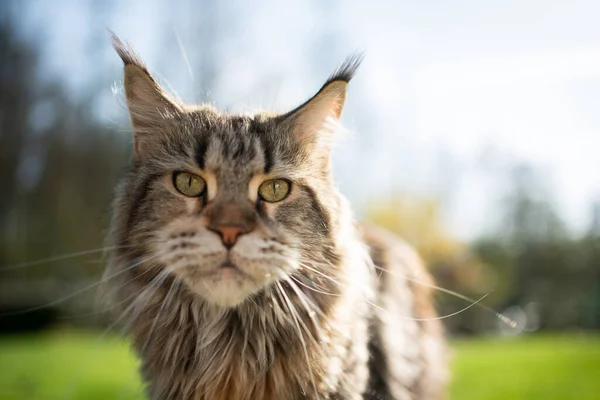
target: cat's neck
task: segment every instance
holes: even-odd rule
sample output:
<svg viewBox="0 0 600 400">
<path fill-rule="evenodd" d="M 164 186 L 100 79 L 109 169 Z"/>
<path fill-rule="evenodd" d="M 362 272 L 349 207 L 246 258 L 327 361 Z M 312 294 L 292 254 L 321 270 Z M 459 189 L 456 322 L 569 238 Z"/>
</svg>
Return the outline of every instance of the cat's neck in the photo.
<svg viewBox="0 0 600 400">
<path fill-rule="evenodd" d="M 284 314 L 283 304 L 273 304 L 277 297 L 257 296 L 236 309 L 220 309 L 201 302 L 182 292 L 177 300 L 161 309 L 148 309 L 143 315 L 156 316 L 158 320 L 138 318 L 132 330 L 135 346 L 142 359 L 142 370 L 145 377 L 150 383 L 152 398 L 213 399 L 288 399 L 303 398 L 317 387 L 322 391 L 324 371 L 325 347 L 316 338 L 327 341 L 334 339 L 319 337 L 332 332 L 315 331 L 318 321 L 301 310 L 297 309 L 297 319 L 291 319 L 290 314 Z M 321 318 L 320 324 L 325 326 L 326 322 Z"/>
</svg>

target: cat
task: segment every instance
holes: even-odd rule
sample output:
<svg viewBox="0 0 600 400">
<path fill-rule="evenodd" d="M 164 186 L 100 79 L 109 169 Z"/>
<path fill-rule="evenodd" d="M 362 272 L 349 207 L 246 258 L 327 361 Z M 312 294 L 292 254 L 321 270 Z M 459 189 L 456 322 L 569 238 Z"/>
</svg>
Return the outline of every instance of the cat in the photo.
<svg viewBox="0 0 600 400">
<path fill-rule="evenodd" d="M 229 114 L 209 105 L 187 106 L 170 96 L 153 78 L 138 55 L 111 33 L 114 47 L 124 64 L 124 88 L 133 131 L 133 152 L 131 168 L 117 188 L 110 233 L 114 247 L 107 271 L 114 297 L 141 362 L 141 371 L 149 399 L 245 400 L 258 399 L 382 399 L 423 400 L 443 398 L 447 371 L 443 332 L 432 303 L 429 276 L 415 252 L 399 238 L 375 226 L 355 222 L 347 200 L 338 191 L 332 178 L 331 157 L 332 139 L 339 124 L 349 82 L 361 62 L 361 56 L 350 56 L 311 99 L 285 114 L 262 112 L 251 115 Z"/>
</svg>

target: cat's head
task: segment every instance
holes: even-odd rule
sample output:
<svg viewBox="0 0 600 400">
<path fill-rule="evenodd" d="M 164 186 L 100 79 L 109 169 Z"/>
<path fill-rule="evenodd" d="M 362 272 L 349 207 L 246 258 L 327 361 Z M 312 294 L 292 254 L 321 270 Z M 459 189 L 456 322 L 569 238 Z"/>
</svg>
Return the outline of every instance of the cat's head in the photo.
<svg viewBox="0 0 600 400">
<path fill-rule="evenodd" d="M 124 87 L 134 133 L 134 153 L 131 171 L 119 187 L 113 224 L 117 245 L 132 246 L 138 251 L 123 252 L 124 257 L 132 253 L 130 262 L 145 259 L 183 281 L 190 291 L 212 304 L 232 308 L 277 281 L 284 281 L 294 274 L 318 280 L 321 274 L 332 275 L 338 263 L 344 211 L 343 200 L 332 182 L 330 164 L 332 138 L 345 101 L 347 86 L 360 62 L 360 57 L 351 57 L 329 78 L 316 95 L 297 108 L 284 114 L 237 115 L 219 111 L 209 105 L 187 106 L 172 98 L 152 77 L 140 59 L 117 39 L 113 37 L 115 48 L 125 65 Z"/>
</svg>

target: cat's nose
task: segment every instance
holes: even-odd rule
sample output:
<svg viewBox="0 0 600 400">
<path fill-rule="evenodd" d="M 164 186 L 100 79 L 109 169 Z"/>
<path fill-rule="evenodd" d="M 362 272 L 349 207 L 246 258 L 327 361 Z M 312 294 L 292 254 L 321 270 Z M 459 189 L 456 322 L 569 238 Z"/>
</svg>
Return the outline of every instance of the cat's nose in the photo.
<svg viewBox="0 0 600 400">
<path fill-rule="evenodd" d="M 244 226 L 240 225 L 219 225 L 215 226 L 209 227 L 210 230 L 219 234 L 224 245 L 227 249 L 231 249 L 236 242 L 239 236 L 249 232 Z"/>
</svg>

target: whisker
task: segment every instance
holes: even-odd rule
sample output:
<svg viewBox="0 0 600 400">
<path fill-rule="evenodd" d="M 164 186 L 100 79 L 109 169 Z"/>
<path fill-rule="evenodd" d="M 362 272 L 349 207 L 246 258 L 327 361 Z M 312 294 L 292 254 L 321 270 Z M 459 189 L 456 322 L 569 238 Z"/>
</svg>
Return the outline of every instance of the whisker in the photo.
<svg viewBox="0 0 600 400">
<path fill-rule="evenodd" d="M 115 302 L 111 302 L 111 304 L 103 309 L 77 315 L 63 316 L 59 316 L 58 319 L 75 319 L 90 316 L 103 314 L 109 311 L 126 302 L 136 296 L 140 293 L 134 293 L 119 301 Z M 110 289 L 114 291 L 122 289 L 130 284 L 130 283 L 152 271 L 152 269 L 146 269 L 136 277 L 130 279 L 121 285 L 116 289 Z M 100 299 L 96 302 L 101 302 L 102 300 Z"/>
<path fill-rule="evenodd" d="M 173 296 L 175 288 L 179 286 L 180 283 L 179 278 L 175 277 L 173 280 L 165 298 L 162 303 L 158 312 L 154 319 L 149 332 L 147 336 L 146 340 L 142 348 L 142 353 L 146 349 L 152 337 L 155 328 L 167 305 L 171 303 Z"/>
<path fill-rule="evenodd" d="M 284 293 L 284 295 L 287 299 L 288 303 L 292 308 L 290 311 L 295 315 L 297 322 L 306 334 L 308 338 L 315 346 L 319 346 L 319 343 L 317 339 L 307 326 L 304 321 L 300 314 L 289 297 L 288 293 Z M 314 318 L 314 311 L 313 313 L 312 312 Z"/>
<path fill-rule="evenodd" d="M 310 266 L 305 263 L 300 262 L 299 265 L 303 268 L 315 273 L 331 281 L 341 287 L 343 287 L 342 284 L 323 272 L 322 272 L 317 269 Z"/>
<path fill-rule="evenodd" d="M 194 77 L 190 62 L 189 61 L 188 57 L 182 42 L 178 33 L 175 27 L 173 27 L 173 30 L 177 41 L 181 52 L 187 67 L 189 74 L 193 83 Z"/>
<path fill-rule="evenodd" d="M 10 266 L 1 267 L 0 271 L 7 271 L 49 263 L 60 261 L 92 254 L 94 254 L 111 250 L 134 247 L 133 245 L 111 246 L 96 249 L 86 250 L 47 258 L 23 263 Z"/>
<path fill-rule="evenodd" d="M 317 313 L 326 323 L 330 323 L 331 317 L 325 314 L 318 305 L 317 305 L 305 294 L 301 291 L 299 287 L 292 282 L 288 281 L 293 290 L 297 293 L 299 297 L 303 296 L 305 300 L 311 304 L 313 311 Z M 341 335 L 349 339 L 350 337 L 349 332 L 338 331 Z M 288 280 L 284 276 L 283 280 L 284 279 Z M 290 278 L 294 278 L 291 275 Z"/>
<path fill-rule="evenodd" d="M 422 321 L 420 322 L 428 321 L 443 320 L 457 315 L 468 310 L 476 305 L 488 296 L 491 292 L 485 294 L 481 297 L 472 303 L 460 310 L 452 313 L 440 316 L 434 317 L 422 318 L 402 316 L 402 315 L 393 314 L 389 311 L 370 301 L 366 299 L 364 300 L 372 306 L 391 315 L 395 318 L 397 318 L 414 321 Z"/>
<path fill-rule="evenodd" d="M 323 294 L 337 297 L 341 296 L 340 294 L 336 293 L 332 293 L 321 290 L 319 290 L 314 287 L 309 286 L 301 281 L 300 279 L 299 281 L 299 277 L 304 277 L 301 275 L 298 276 L 294 275 L 290 275 L 291 280 L 292 279 L 299 284 L 312 291 Z"/>
<path fill-rule="evenodd" d="M 488 312 L 492 313 L 500 320 L 512 328 L 516 328 L 517 324 L 515 321 L 485 305 L 480 303 L 483 298 L 487 297 L 491 292 L 486 294 L 484 297 L 477 300 L 448 289 L 443 288 L 433 284 L 416 279 L 405 273 L 400 274 L 370 263 L 375 269 L 388 273 L 393 276 L 400 277 L 420 285 L 431 288 L 469 302 L 470 306 L 465 308 L 457 313 L 462 312 L 471 307 L 476 306 Z M 321 276 L 335 283 L 342 288 L 341 283 L 332 278 L 326 274 L 304 263 L 300 263 L 300 266 Z"/>
<path fill-rule="evenodd" d="M 316 330 L 318 336 L 321 337 L 321 328 L 319 323 L 315 316 L 316 311 L 308 305 L 309 300 L 315 309 L 320 309 L 308 298 L 290 278 L 286 279 L 287 282 L 298 297 L 301 303 L 305 309 L 309 316 Z"/>
<path fill-rule="evenodd" d="M 406 274 L 402 274 L 402 277 L 405 279 L 418 284 L 422 286 L 431 288 L 450 295 L 460 299 L 464 300 L 485 310 L 492 313 L 505 324 L 512 328 L 516 328 L 517 322 L 504 315 L 483 304 L 478 303 L 484 298 L 477 301 L 467 296 L 451 290 L 450 289 L 446 289 L 431 283 L 421 281 L 417 279 L 411 277 Z M 394 271 L 390 271 L 384 268 L 375 265 L 375 269 L 388 273 L 395 276 L 399 276 Z M 485 295 L 488 296 L 491 292 Z"/>
<path fill-rule="evenodd" d="M 152 279 L 149 285 L 142 290 L 137 295 L 130 305 L 129 304 L 114 322 L 107 328 L 105 330 L 100 337 L 100 339 L 104 337 L 116 326 L 117 326 L 122 319 L 137 306 L 142 296 L 154 289 L 155 293 L 160 285 L 162 284 L 169 274 L 169 271 L 163 270 Z"/>
<path fill-rule="evenodd" d="M 275 104 L 279 93 L 279 91 L 281 87 L 281 80 L 278 81 L 278 82 L 276 91 L 273 98 L 272 104 L 270 108 L 273 109 L 274 109 Z"/>
<path fill-rule="evenodd" d="M 154 256 L 134 264 L 108 277 L 104 277 L 98 281 L 92 284 L 86 286 L 70 294 L 65 296 L 46 304 L 39 306 L 32 307 L 27 309 L 4 314 L 0 314 L 0 318 L 5 317 L 24 314 L 48 308 L 61 303 L 77 296 L 89 290 L 134 268 L 141 264 L 150 260 L 158 257 L 159 256 Z"/>
</svg>

